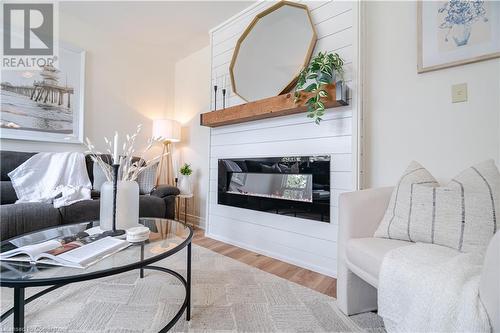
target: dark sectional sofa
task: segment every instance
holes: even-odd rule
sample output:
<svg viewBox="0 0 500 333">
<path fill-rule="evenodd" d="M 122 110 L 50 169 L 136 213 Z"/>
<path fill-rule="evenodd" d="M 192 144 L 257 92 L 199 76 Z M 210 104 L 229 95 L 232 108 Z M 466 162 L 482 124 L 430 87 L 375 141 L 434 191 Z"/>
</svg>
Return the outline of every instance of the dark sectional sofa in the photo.
<svg viewBox="0 0 500 333">
<path fill-rule="evenodd" d="M 54 208 L 52 204 L 44 203 L 23 203 L 15 204 L 17 197 L 9 177 L 8 173 L 37 153 L 30 153 L 10 151 L 0 151 L 0 174 L 1 178 L 0 191 L 0 239 L 4 240 L 25 233 L 53 226 L 88 221 L 99 220 L 99 191 L 92 191 L 92 200 L 81 201 L 58 209 Z M 151 193 L 140 195 L 139 200 L 139 211 L 140 217 L 156 217 L 173 219 L 175 215 L 175 197 L 180 193 L 176 187 L 161 185 L 154 189 Z M 89 156 L 86 156 L 86 167 L 90 179 L 93 184 L 93 163 Z"/>
</svg>

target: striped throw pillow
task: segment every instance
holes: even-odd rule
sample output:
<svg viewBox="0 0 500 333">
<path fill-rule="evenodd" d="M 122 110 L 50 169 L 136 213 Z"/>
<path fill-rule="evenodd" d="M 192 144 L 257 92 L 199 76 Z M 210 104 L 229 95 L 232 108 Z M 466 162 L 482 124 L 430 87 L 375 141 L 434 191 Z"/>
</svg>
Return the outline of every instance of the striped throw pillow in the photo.
<svg viewBox="0 0 500 333">
<path fill-rule="evenodd" d="M 437 244 L 453 248 L 462 252 L 483 251 L 498 228 L 497 218 L 499 210 L 500 194 L 500 174 L 493 161 L 489 160 L 464 170 L 448 184 L 440 187 L 432 178 L 426 178 L 423 174 L 432 177 L 427 171 L 418 170 L 417 164 L 412 163 L 409 168 L 396 187 L 385 215 L 374 237 L 379 237 Z"/>
<path fill-rule="evenodd" d="M 413 207 L 415 199 L 415 192 L 419 192 L 423 189 L 428 189 L 439 185 L 435 179 L 425 168 L 415 161 L 412 161 L 398 182 L 394 189 L 386 212 L 378 228 L 375 233 L 375 237 L 403 240 L 409 241 L 413 241 L 410 232 L 415 219 L 411 217 L 417 213 Z"/>
<path fill-rule="evenodd" d="M 140 194 L 150 194 L 153 190 L 155 186 L 156 182 L 156 176 L 159 163 L 154 163 L 154 164 L 150 166 L 141 172 L 138 176 L 137 181 L 139 186 L 139 190 Z"/>
<path fill-rule="evenodd" d="M 137 182 L 139 186 L 139 190 L 140 194 L 150 194 L 154 188 L 156 183 L 156 175 L 159 163 L 155 163 L 140 173 L 137 178 Z M 99 192 L 103 183 L 107 181 L 106 177 L 103 171 L 98 163 L 94 162 L 93 167 L 93 179 L 94 177 L 93 188 L 94 190 Z M 121 173 L 121 168 L 119 171 L 119 176 Z"/>
</svg>

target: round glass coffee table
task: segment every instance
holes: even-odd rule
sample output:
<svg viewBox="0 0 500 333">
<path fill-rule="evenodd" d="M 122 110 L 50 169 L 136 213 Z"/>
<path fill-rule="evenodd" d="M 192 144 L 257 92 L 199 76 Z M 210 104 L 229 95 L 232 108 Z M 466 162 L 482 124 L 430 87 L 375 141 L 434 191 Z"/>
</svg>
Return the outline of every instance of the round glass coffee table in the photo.
<svg viewBox="0 0 500 333">
<path fill-rule="evenodd" d="M 140 270 L 140 277 L 144 278 L 144 269 L 158 271 L 172 275 L 184 285 L 186 294 L 183 304 L 171 321 L 160 332 L 167 332 L 179 319 L 186 310 L 186 320 L 190 321 L 191 275 L 191 244 L 193 232 L 189 226 L 177 221 L 157 218 L 139 218 L 139 224 L 149 227 L 150 231 L 149 240 L 144 242 L 132 245 L 121 251 L 101 260 L 85 269 L 72 268 L 42 264 L 34 264 L 25 262 L 5 261 L 0 261 L 0 286 L 14 289 L 14 306 L 1 315 L 0 323 L 12 314 L 14 315 L 14 332 L 24 332 L 24 312 L 26 304 L 56 289 L 71 283 L 76 283 L 118 274 L 137 269 Z M 0 247 L 0 253 L 23 246 L 40 243 L 52 239 L 57 239 L 75 235 L 82 232 L 98 230 L 99 221 L 88 222 L 58 226 L 26 234 L 1 242 Z M 187 269 L 186 278 L 171 269 L 151 265 L 178 252 L 187 246 Z M 46 286 L 49 287 L 28 298 L 25 297 L 25 289 L 31 287 L 39 287 Z"/>
</svg>

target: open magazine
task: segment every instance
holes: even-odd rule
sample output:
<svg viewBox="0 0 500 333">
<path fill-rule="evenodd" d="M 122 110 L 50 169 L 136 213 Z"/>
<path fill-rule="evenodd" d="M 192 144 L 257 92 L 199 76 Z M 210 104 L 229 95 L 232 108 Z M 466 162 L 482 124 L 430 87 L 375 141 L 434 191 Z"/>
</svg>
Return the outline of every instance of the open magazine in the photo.
<svg viewBox="0 0 500 333">
<path fill-rule="evenodd" d="M 63 266 L 78 268 L 85 268 L 129 246 L 131 244 L 126 241 L 110 237 L 104 237 L 101 235 L 94 235 L 90 236 L 84 232 L 83 235 L 78 235 L 67 237 L 60 239 L 55 239 L 32 245 L 23 246 L 0 254 L 0 260 L 5 261 L 20 261 Z"/>
</svg>

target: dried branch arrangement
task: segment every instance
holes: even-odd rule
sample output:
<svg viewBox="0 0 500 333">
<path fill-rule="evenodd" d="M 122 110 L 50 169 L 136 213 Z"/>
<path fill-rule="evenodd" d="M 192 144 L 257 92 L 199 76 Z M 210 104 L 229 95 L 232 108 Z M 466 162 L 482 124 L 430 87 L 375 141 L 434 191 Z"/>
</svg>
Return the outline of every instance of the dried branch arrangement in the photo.
<svg viewBox="0 0 500 333">
<path fill-rule="evenodd" d="M 136 139 L 142 128 L 142 124 L 139 124 L 135 133 L 131 135 L 126 134 L 126 139 L 122 145 L 121 154 L 118 150 L 118 134 L 115 133 L 114 141 L 109 140 L 106 136 L 104 139 L 106 146 L 106 151 L 104 152 L 97 150 L 87 136 L 85 143 L 87 149 L 86 153 L 90 155 L 92 160 L 100 166 L 104 173 L 108 181 L 113 181 L 112 166 L 103 160 L 103 155 L 106 154 L 113 156 L 113 163 L 120 164 L 119 175 L 119 180 L 128 181 L 132 181 L 137 180 L 139 174 L 153 165 L 164 156 L 168 155 L 169 153 L 161 154 L 149 160 L 145 160 L 144 156 L 154 145 L 163 141 L 163 139 L 154 137 L 149 139 L 145 148 L 140 152 L 139 156 L 135 157 L 133 156 L 136 151 L 134 147 Z"/>
</svg>

